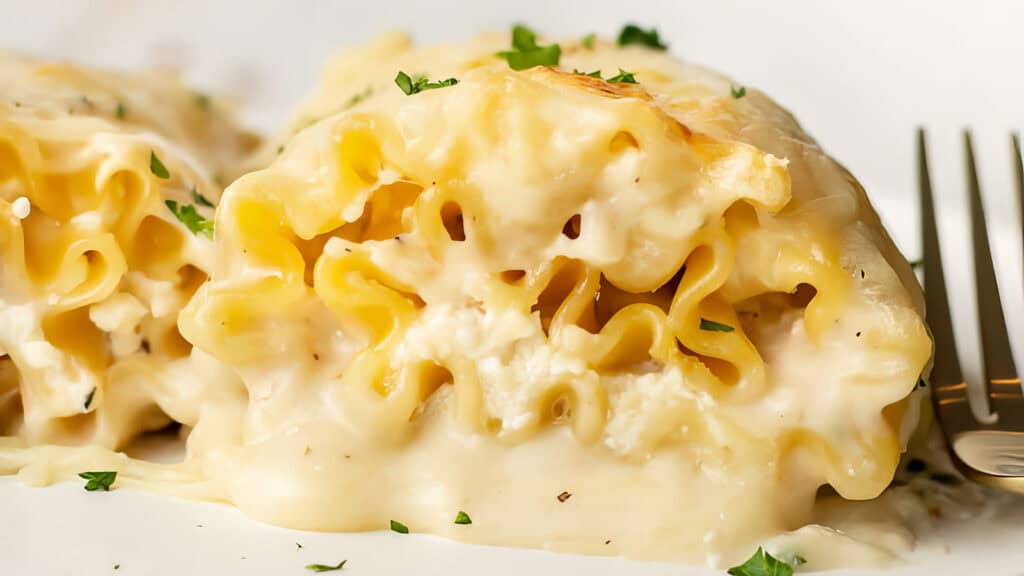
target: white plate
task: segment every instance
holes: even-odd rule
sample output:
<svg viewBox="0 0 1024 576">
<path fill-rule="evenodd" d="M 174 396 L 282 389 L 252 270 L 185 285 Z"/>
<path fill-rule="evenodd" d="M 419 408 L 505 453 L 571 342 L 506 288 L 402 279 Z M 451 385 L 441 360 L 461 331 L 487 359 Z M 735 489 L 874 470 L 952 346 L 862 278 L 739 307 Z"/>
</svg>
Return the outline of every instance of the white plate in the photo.
<svg viewBox="0 0 1024 576">
<path fill-rule="evenodd" d="M 966 122 L 980 127 L 978 146 L 1004 293 L 1016 320 L 1023 320 L 1017 206 L 1010 198 L 1006 132 L 1024 117 L 1024 75 L 1004 73 L 999 56 L 1023 53 L 1017 26 L 1024 17 L 1024 4 L 930 2 L 924 15 L 919 4 L 869 0 L 838 10 L 834 4 L 787 1 L 760 3 L 732 1 L 678 4 L 611 1 L 462 3 L 457 0 L 406 3 L 378 0 L 368 5 L 318 1 L 266 4 L 181 0 L 172 8 L 164 3 L 126 3 L 115 0 L 79 0 L 55 3 L 43 0 L 6 5 L 0 31 L 5 46 L 110 65 L 185 64 L 189 77 L 205 87 L 252 95 L 251 122 L 267 128 L 277 124 L 297 98 L 311 87 L 322 60 L 335 48 L 390 28 L 411 29 L 426 41 L 454 37 L 523 20 L 553 34 L 580 35 L 595 30 L 611 35 L 625 20 L 658 25 L 676 53 L 721 68 L 779 98 L 864 181 L 898 244 L 912 260 L 918 256 L 912 149 L 914 125 L 925 123 L 932 127 L 934 181 L 944 208 L 941 229 L 949 238 L 946 269 L 951 278 L 967 279 L 967 235 L 957 129 Z M 229 507 L 183 501 L 130 490 L 87 494 L 77 482 L 41 489 L 26 488 L 12 478 L 0 478 L 0 576 L 122 575 L 176 576 L 197 574 L 279 576 L 310 574 L 304 564 L 348 562 L 343 573 L 386 575 L 653 575 L 721 574 L 725 571 L 459 544 L 433 537 L 390 533 L 340 534 L 305 533 L 256 524 Z M 1023 507 L 1003 512 L 1004 517 L 966 522 L 947 520 L 895 574 L 1022 574 Z M 971 282 L 951 282 L 956 325 L 969 330 L 974 318 Z M 966 371 L 976 373 L 977 341 L 960 338 Z M 1024 365 L 1024 325 L 1012 326 L 1019 367 Z"/>
<path fill-rule="evenodd" d="M 154 576 L 211 575 L 279 576 L 312 574 L 303 567 L 308 563 L 334 564 L 347 559 L 343 573 L 386 576 L 519 575 L 552 576 L 583 574 L 590 576 L 697 576 L 724 575 L 724 570 L 549 553 L 541 551 L 466 545 L 431 536 L 384 533 L 333 534 L 301 532 L 256 524 L 228 506 L 174 500 L 142 492 L 118 489 L 110 493 L 86 493 L 78 483 L 67 483 L 43 489 L 24 487 L 11 478 L 0 479 L 0 573 L 21 576 L 96 575 Z M 1020 542 L 1024 535 L 1024 507 L 1017 506 L 1014 513 L 979 521 L 950 521 L 904 564 L 885 573 L 895 576 L 919 574 L 1008 576 L 1021 574 Z M 842 576 L 865 573 L 857 570 L 827 571 L 827 575 Z"/>
</svg>

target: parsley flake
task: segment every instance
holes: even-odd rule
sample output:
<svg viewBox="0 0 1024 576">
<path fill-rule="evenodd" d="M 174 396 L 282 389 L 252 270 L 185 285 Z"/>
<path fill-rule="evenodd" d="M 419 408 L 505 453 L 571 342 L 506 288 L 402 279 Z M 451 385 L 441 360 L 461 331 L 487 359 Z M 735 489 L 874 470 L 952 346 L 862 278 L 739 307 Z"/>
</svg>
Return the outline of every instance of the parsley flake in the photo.
<svg viewBox="0 0 1024 576">
<path fill-rule="evenodd" d="M 84 487 L 86 491 L 109 491 L 111 486 L 115 482 L 117 475 L 117 471 L 90 471 L 77 474 L 79 477 L 87 481 Z"/>
<path fill-rule="evenodd" d="M 700 319 L 700 329 L 705 331 L 720 332 L 732 332 L 735 328 L 732 326 L 703 318 Z"/>
<path fill-rule="evenodd" d="M 727 573 L 733 576 L 792 576 L 795 567 L 806 562 L 801 556 L 794 556 L 794 563 L 790 564 L 772 556 L 759 547 L 752 557 L 747 560 L 744 564 L 730 568 Z"/>
<path fill-rule="evenodd" d="M 450 78 L 437 82 L 429 82 L 425 76 L 419 76 L 414 79 L 403 71 L 399 71 L 395 79 L 395 84 L 407 95 L 412 95 L 427 90 L 441 88 L 458 84 L 458 80 L 454 78 Z"/>
<path fill-rule="evenodd" d="M 747 91 L 745 86 L 730 86 L 730 93 L 733 99 L 738 99 L 742 98 L 746 95 Z"/>
<path fill-rule="evenodd" d="M 455 524 L 462 525 L 468 525 L 473 523 L 470 517 L 467 513 L 463 511 L 459 511 L 454 521 Z"/>
<path fill-rule="evenodd" d="M 537 66 L 558 66 L 562 50 L 558 44 L 543 46 L 537 44 L 535 32 L 526 26 L 515 25 L 512 32 L 512 50 L 499 52 L 496 55 L 505 59 L 513 70 L 525 70 Z"/>
<path fill-rule="evenodd" d="M 127 107 L 124 102 L 118 101 L 115 107 L 115 117 L 119 119 L 124 119 L 127 114 Z"/>
<path fill-rule="evenodd" d="M 193 201 L 198 205 L 212 208 L 216 206 L 208 199 L 197 191 L 196 187 L 193 185 L 190 191 Z"/>
<path fill-rule="evenodd" d="M 201 110 L 205 111 L 209 110 L 211 104 L 211 100 L 210 96 L 204 93 L 196 91 L 192 95 L 193 103 Z"/>
<path fill-rule="evenodd" d="M 390 520 L 390 529 L 395 532 L 402 534 L 408 534 L 409 530 L 407 526 L 400 522 L 394 520 Z"/>
<path fill-rule="evenodd" d="M 354 95 L 346 102 L 345 108 L 350 108 L 354 106 L 372 96 L 373 92 L 373 86 L 369 86 L 364 90 Z"/>
<path fill-rule="evenodd" d="M 161 179 L 170 179 L 170 174 L 167 168 L 157 156 L 154 151 L 151 150 L 150 167 L 151 173 Z"/>
<path fill-rule="evenodd" d="M 612 83 L 627 83 L 636 84 L 637 82 L 633 73 L 627 72 L 620 68 L 619 70 L 619 74 L 615 76 L 608 79 L 607 82 Z"/>
<path fill-rule="evenodd" d="M 606 82 L 613 83 L 629 83 L 636 84 L 637 82 L 633 73 L 627 72 L 620 68 L 618 74 L 605 80 Z M 590 72 L 585 72 L 574 68 L 573 73 L 579 75 L 600 79 L 602 78 L 600 69 Z"/>
<path fill-rule="evenodd" d="M 213 238 L 214 222 L 206 218 L 199 214 L 195 206 L 190 204 L 180 205 L 174 200 L 166 200 L 165 204 L 178 220 L 183 224 L 194 234 L 201 234 L 209 238 Z"/>
<path fill-rule="evenodd" d="M 659 50 L 666 50 L 668 46 L 662 43 L 656 29 L 645 30 L 633 24 L 628 24 L 621 29 L 618 39 L 618 46 L 636 45 L 640 45 Z"/>
<path fill-rule="evenodd" d="M 322 572 L 326 572 L 340 570 L 343 568 L 347 561 L 348 560 L 343 560 L 334 566 L 321 564 L 309 564 L 304 567 L 310 571 L 319 573 Z"/>
<path fill-rule="evenodd" d="M 582 38 L 581 43 L 583 47 L 589 50 L 593 50 L 595 46 L 596 38 L 596 33 L 590 33 Z"/>
</svg>

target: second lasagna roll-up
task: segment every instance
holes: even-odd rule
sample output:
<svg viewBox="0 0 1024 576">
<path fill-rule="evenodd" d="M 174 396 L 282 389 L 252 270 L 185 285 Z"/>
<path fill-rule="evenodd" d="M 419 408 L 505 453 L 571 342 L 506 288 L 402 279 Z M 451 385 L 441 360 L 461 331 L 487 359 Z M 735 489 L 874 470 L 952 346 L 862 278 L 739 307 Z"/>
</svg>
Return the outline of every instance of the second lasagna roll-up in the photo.
<svg viewBox="0 0 1024 576">
<path fill-rule="evenodd" d="M 213 267 L 211 230 L 213 213 L 223 179 L 256 142 L 232 124 L 222 108 L 163 74 L 133 75 L 41 62 L 15 54 L 0 54 L 0 202 L 0 429 L 28 444 L 93 444 L 120 449 L 138 434 L 176 421 L 193 425 L 196 410 L 182 401 L 188 386 L 198 386 L 190 358 L 192 347 L 177 331 L 177 315 Z"/>
</svg>

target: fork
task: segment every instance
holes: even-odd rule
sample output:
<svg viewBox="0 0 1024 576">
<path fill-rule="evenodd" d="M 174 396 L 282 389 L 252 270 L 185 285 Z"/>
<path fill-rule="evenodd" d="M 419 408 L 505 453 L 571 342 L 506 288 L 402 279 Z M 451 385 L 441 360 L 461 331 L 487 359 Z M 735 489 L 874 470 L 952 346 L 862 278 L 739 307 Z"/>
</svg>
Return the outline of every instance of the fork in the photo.
<svg viewBox="0 0 1024 576">
<path fill-rule="evenodd" d="M 964 142 L 975 270 L 975 281 L 985 389 L 992 418 L 988 422 L 974 418 L 968 399 L 968 385 L 961 372 L 952 325 L 941 257 L 927 156 L 925 132 L 922 128 L 918 133 L 917 153 L 923 247 L 925 304 L 935 344 L 934 361 L 931 376 L 934 404 L 938 420 L 951 450 L 952 460 L 961 472 L 973 480 L 1024 493 L 1024 399 L 1020 375 L 1014 363 L 992 259 L 971 135 L 965 130 Z M 1014 133 L 1011 138 L 1017 187 L 1024 217 L 1024 177 L 1019 136 Z"/>
</svg>

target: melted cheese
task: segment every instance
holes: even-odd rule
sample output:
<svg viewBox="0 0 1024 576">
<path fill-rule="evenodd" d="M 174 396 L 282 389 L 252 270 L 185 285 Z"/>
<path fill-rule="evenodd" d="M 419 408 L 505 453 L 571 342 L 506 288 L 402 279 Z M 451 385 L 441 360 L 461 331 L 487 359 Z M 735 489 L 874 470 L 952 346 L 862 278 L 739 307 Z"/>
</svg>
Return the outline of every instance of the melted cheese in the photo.
<svg viewBox="0 0 1024 576">
<path fill-rule="evenodd" d="M 375 530 L 397 518 L 414 530 L 476 542 L 657 559 L 718 562 L 745 556 L 757 542 L 811 522 L 817 488 L 827 484 L 849 499 L 875 498 L 891 481 L 905 439 L 907 399 L 931 353 L 916 281 L 884 232 L 857 182 L 818 148 L 784 111 L 754 89 L 734 100 L 728 79 L 649 49 L 564 44 L 563 66 L 515 72 L 493 55 L 508 39 L 495 34 L 461 44 L 414 50 L 403 36 L 389 36 L 331 61 L 321 87 L 300 107 L 291 126 L 246 165 L 261 166 L 230 185 L 216 208 L 216 245 L 182 230 L 155 200 L 147 210 L 174 234 L 148 246 L 147 258 L 107 256 L 106 275 L 93 280 L 87 250 L 110 255 L 139 229 L 138 215 L 122 237 L 102 235 L 118 215 L 83 199 L 48 227 L 4 247 L 4 257 L 20 263 L 45 246 L 76 246 L 70 256 L 46 264 L 49 284 L 32 275 L 5 280 L 3 347 L 21 378 L 9 385 L 26 407 L 15 438 L 0 445 L 0 468 L 41 484 L 99 467 L 119 470 L 118 483 L 231 503 L 263 522 L 315 530 Z M 172 420 L 189 429 L 184 463 L 143 463 L 104 449 L 38 446 L 52 442 L 120 448 L 134 435 Z M 137 166 L 158 134 L 130 134 L 90 119 L 90 131 L 64 145 L 82 159 L 120 157 L 121 166 Z M 88 328 L 107 338 L 89 363 L 61 349 L 67 341 L 40 327 L 50 310 L 81 310 L 64 332 Z M 0 210 L 27 194 L 44 218 L 59 210 L 49 197 L 68 193 L 52 181 L 34 177 L 5 184 Z M 79 412 L 91 389 L 96 412 L 113 414 L 90 435 L 49 434 L 60 418 Z M 8 108 L 18 143 L 76 131 L 70 119 L 30 121 Z M 407 96 L 391 84 L 397 70 L 460 79 L 455 86 Z M 23 154 L 3 156 L 5 174 L 67 172 L 67 158 L 26 162 Z M 184 337 L 173 350 L 141 352 L 138 331 L 175 329 Z M 640 84 L 616 84 L 564 71 L 627 68 Z M 201 286 L 168 276 L 186 265 L 211 275 Z M 472 526 L 453 525 L 457 510 L 470 512 Z M 159 193 L 186 203 L 173 181 Z M 188 158 L 189 139 L 166 159 Z M 5 231 L 24 226 L 9 217 Z"/>
</svg>

